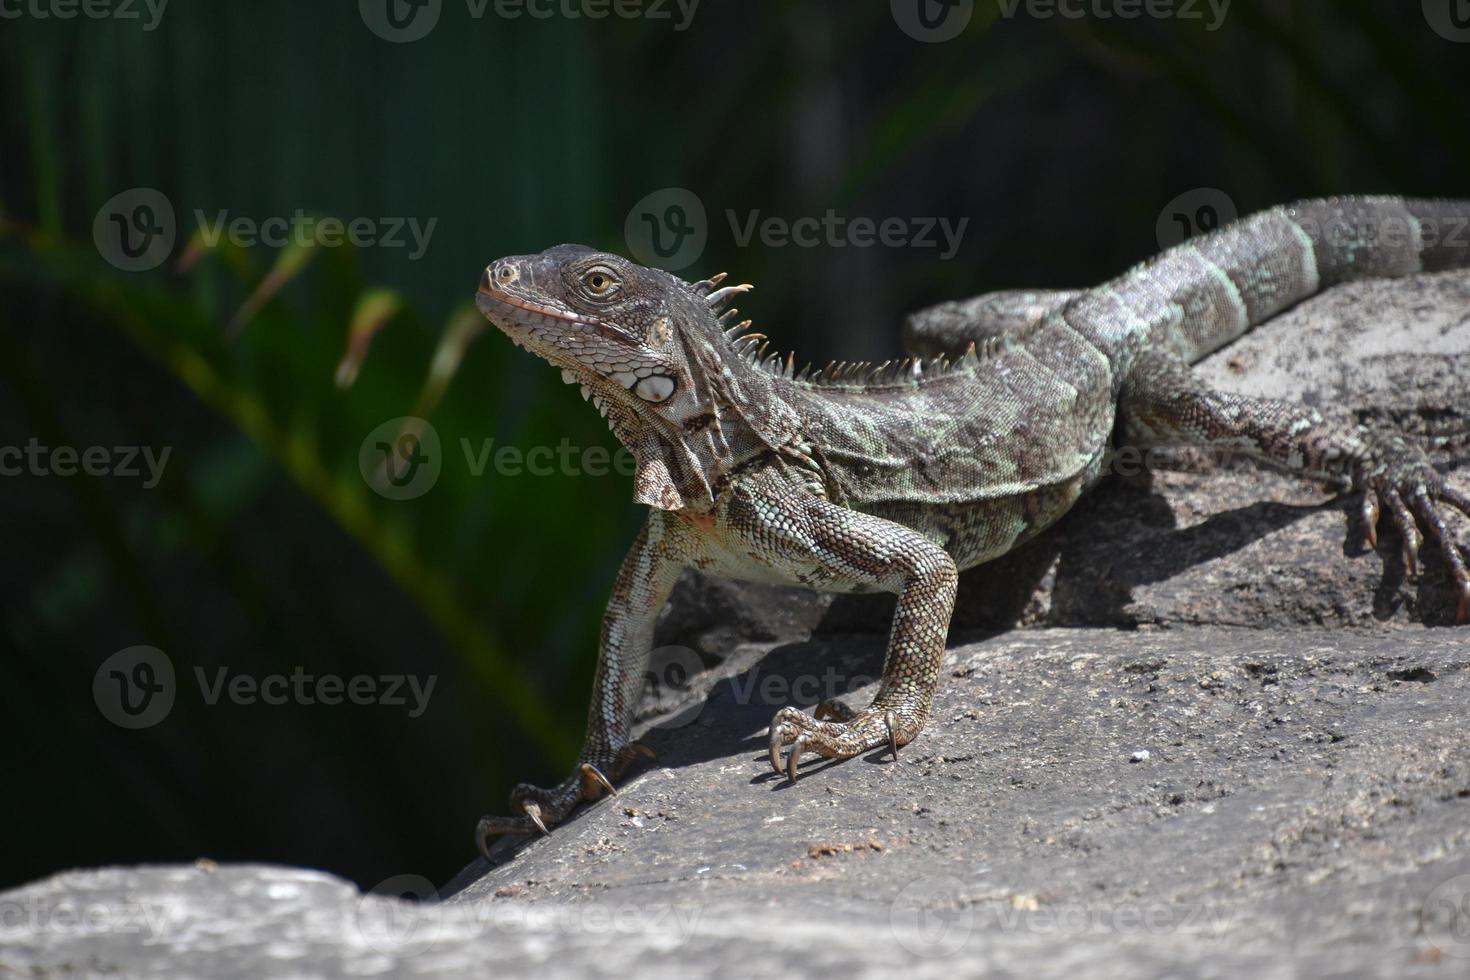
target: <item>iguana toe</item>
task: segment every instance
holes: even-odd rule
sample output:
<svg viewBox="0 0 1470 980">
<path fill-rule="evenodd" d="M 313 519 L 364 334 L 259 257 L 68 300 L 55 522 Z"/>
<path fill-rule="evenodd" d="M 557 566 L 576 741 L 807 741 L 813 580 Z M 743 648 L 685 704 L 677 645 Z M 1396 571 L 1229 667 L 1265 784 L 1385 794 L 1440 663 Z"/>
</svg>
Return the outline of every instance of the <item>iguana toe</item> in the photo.
<svg viewBox="0 0 1470 980">
<path fill-rule="evenodd" d="M 1456 623 L 1464 623 L 1470 608 L 1470 574 L 1455 538 L 1444 521 L 1438 504 L 1442 503 L 1470 518 L 1470 497 L 1448 485 L 1425 464 L 1406 463 L 1391 464 L 1368 476 L 1362 512 L 1366 524 L 1369 543 L 1376 548 L 1377 538 L 1375 525 L 1381 509 L 1387 510 L 1401 539 L 1406 571 L 1410 577 L 1417 576 L 1420 569 L 1419 554 L 1425 539 L 1424 532 L 1433 540 L 1445 563 L 1455 596 Z"/>
<path fill-rule="evenodd" d="M 595 801 L 605 794 L 614 796 L 619 793 L 612 781 L 596 763 L 586 761 L 579 763 L 574 774 L 554 788 L 547 789 L 528 784 L 519 784 L 511 793 L 511 809 L 520 813 L 514 816 L 485 816 L 478 823 L 476 833 L 477 844 L 481 854 L 487 857 L 491 838 L 500 835 L 546 834 L 581 803 Z M 652 750 L 642 743 L 634 742 L 622 747 L 607 767 L 615 778 L 622 775 L 638 758 L 653 758 Z"/>
<path fill-rule="evenodd" d="M 769 758 L 774 771 L 796 782 L 799 757 L 805 752 L 813 752 L 826 758 L 845 759 L 875 748 L 889 747 L 896 760 L 899 747 L 911 740 L 923 723 L 909 718 L 898 710 L 873 708 L 855 713 L 844 707 L 847 720 L 829 721 L 807 715 L 791 706 L 778 712 L 773 719 L 770 730 Z M 783 759 L 782 751 L 788 744 L 790 748 Z M 823 714 L 825 706 L 818 706 L 818 715 Z"/>
<path fill-rule="evenodd" d="M 528 835 L 534 833 L 548 834 L 549 830 L 541 814 L 539 805 L 527 802 L 524 806 L 523 816 L 483 816 L 477 825 L 476 832 L 477 847 L 482 856 L 489 860 L 490 856 L 489 851 L 491 842 L 494 837 L 505 835 Z"/>
<path fill-rule="evenodd" d="M 1416 488 L 1411 498 L 1413 508 L 1420 520 L 1436 543 L 1445 562 L 1456 594 L 1456 623 L 1464 623 L 1470 604 L 1470 574 L 1454 537 L 1449 531 L 1436 506 L 1434 498 L 1427 489 L 1421 486 Z M 1459 503 L 1470 503 L 1464 499 L 1457 503 L 1458 494 L 1441 486 L 1436 496 L 1470 516 L 1470 513 Z"/>
</svg>

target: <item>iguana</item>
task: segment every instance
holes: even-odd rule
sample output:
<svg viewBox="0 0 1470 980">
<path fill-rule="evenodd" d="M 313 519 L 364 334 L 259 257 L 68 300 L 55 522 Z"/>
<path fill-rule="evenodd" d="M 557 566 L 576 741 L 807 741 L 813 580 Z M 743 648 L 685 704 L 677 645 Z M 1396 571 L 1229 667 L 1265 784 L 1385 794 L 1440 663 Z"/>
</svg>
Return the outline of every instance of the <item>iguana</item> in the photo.
<svg viewBox="0 0 1470 980">
<path fill-rule="evenodd" d="M 573 775 L 551 790 L 521 784 L 512 793 L 513 816 L 483 818 L 476 834 L 483 851 L 492 834 L 544 832 L 580 803 L 608 792 L 640 751 L 630 735 L 657 615 L 683 569 L 831 592 L 887 591 L 898 595 L 881 681 L 867 710 L 824 701 L 809 715 L 789 705 L 775 713 L 769 732 L 770 765 L 795 781 L 803 753 L 842 758 L 885 746 L 895 753 L 922 731 L 936 689 L 959 571 L 1005 554 L 1055 522 L 1104 475 L 1114 437 L 1134 447 L 1212 446 L 1362 495 L 1362 516 L 1373 548 L 1380 511 L 1387 511 L 1413 572 L 1424 530 L 1438 545 L 1463 623 L 1470 600 L 1470 575 L 1439 510 L 1444 503 L 1470 517 L 1470 496 L 1446 484 L 1419 448 L 1404 438 L 1334 421 L 1301 404 L 1211 391 L 1188 366 L 1300 300 L 1341 281 L 1470 266 L 1470 202 L 1347 196 L 1277 207 L 1182 243 L 1097 288 L 1073 292 L 1005 292 L 940 307 L 909 321 L 906 341 L 920 356 L 882 365 L 835 363 L 815 373 L 798 372 L 727 306 L 750 285 L 723 285 L 724 274 L 695 282 L 576 244 L 494 261 L 484 272 L 476 297 L 480 311 L 518 345 L 561 369 L 562 379 L 581 388 L 636 459 L 634 497 L 652 510 L 620 568 L 605 615 L 584 748 Z"/>
</svg>

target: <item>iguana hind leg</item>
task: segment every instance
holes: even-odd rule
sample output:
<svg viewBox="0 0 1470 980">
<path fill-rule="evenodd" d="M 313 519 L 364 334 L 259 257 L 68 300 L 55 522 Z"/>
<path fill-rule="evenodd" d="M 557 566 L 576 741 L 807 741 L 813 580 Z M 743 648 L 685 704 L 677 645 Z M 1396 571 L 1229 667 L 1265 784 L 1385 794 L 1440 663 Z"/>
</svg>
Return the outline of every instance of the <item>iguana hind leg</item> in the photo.
<svg viewBox="0 0 1470 980">
<path fill-rule="evenodd" d="M 1159 352 L 1148 352 L 1137 357 L 1126 379 L 1119 407 L 1129 444 L 1141 448 L 1160 446 L 1188 446 L 1218 449 L 1311 479 L 1363 494 L 1362 513 L 1370 545 L 1377 546 L 1377 519 L 1386 510 L 1401 536 L 1407 570 L 1414 575 L 1423 538 L 1421 527 L 1433 538 L 1445 562 L 1456 595 L 1456 621 L 1464 622 L 1470 607 L 1470 573 L 1438 507 L 1444 503 L 1470 518 L 1470 497 L 1448 485 L 1417 446 L 1399 434 L 1372 433 L 1362 427 L 1328 420 L 1311 407 L 1289 401 L 1249 397 L 1209 389 L 1181 360 Z"/>
<path fill-rule="evenodd" d="M 1001 290 L 983 294 L 963 300 L 940 303 L 917 311 L 906 317 L 903 327 L 903 344 L 910 353 L 925 357 L 962 355 L 972 343 L 980 346 L 1015 335 L 1040 322 L 1046 313 L 1081 293 L 1073 290 Z"/>
</svg>

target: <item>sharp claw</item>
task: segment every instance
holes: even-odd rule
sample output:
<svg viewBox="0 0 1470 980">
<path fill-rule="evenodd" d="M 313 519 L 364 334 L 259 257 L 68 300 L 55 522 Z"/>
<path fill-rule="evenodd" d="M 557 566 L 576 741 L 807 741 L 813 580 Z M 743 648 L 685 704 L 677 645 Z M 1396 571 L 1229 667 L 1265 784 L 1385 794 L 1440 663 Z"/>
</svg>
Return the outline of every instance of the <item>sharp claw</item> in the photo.
<svg viewBox="0 0 1470 980">
<path fill-rule="evenodd" d="M 526 816 L 539 830 L 543 834 L 549 834 L 549 831 L 542 818 L 541 813 L 540 806 L 533 802 L 526 802 L 523 807 Z"/>
<path fill-rule="evenodd" d="M 646 744 L 641 741 L 634 741 L 624 747 L 623 752 L 641 756 L 650 760 L 655 760 L 657 756 L 656 752 Z"/>
<path fill-rule="evenodd" d="M 532 814 L 530 808 L 537 806 L 529 803 L 524 805 L 525 815 L 521 817 L 501 816 L 485 816 L 478 822 L 476 830 L 476 842 L 478 851 L 486 860 L 490 860 L 490 847 L 493 837 L 500 835 L 524 835 L 532 832 L 532 824 L 546 834 L 546 828 L 539 815 L 539 808 Z"/>
<path fill-rule="evenodd" d="M 786 759 L 786 774 L 792 783 L 796 782 L 798 778 L 798 762 L 801 755 L 805 750 L 808 741 L 807 736 L 802 735 L 794 742 Z"/>
<path fill-rule="evenodd" d="M 896 717 L 894 711 L 887 711 L 884 716 L 884 720 L 888 734 L 890 747 L 895 761 L 897 761 L 899 747 L 896 740 Z"/>
<path fill-rule="evenodd" d="M 1380 515 L 1380 511 L 1375 490 L 1369 489 L 1365 491 L 1362 506 L 1362 517 L 1364 522 L 1366 538 L 1370 548 L 1376 550 L 1378 545 L 1377 524 Z"/>
<path fill-rule="evenodd" d="M 770 729 L 769 758 L 773 770 L 779 775 L 783 774 L 784 770 L 781 759 L 781 749 L 784 743 L 782 737 L 782 730 L 781 726 L 773 724 Z"/>
<path fill-rule="evenodd" d="M 589 763 L 581 763 L 580 769 L 584 782 L 589 780 L 603 787 L 609 795 L 618 796 L 618 790 L 596 766 Z"/>
</svg>

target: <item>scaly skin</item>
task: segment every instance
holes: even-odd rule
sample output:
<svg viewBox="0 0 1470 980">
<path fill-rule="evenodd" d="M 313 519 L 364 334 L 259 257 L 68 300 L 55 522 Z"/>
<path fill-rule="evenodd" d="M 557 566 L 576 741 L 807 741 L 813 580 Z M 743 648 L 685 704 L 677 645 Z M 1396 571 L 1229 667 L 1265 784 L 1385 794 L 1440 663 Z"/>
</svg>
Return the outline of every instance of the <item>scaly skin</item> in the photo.
<svg viewBox="0 0 1470 980">
<path fill-rule="evenodd" d="M 1418 448 L 1398 436 L 1371 433 L 1294 403 L 1219 393 L 1200 383 L 1187 366 L 1294 303 L 1337 281 L 1470 266 L 1470 203 L 1344 197 L 1273 209 L 1178 246 L 1095 290 L 997 293 L 920 313 L 905 328 L 909 348 L 936 358 L 881 366 L 835 364 L 809 378 L 775 355 L 725 305 L 750 286 L 721 286 L 723 275 L 692 284 L 617 256 L 569 245 L 493 262 L 480 282 L 478 307 L 515 342 L 558 368 L 591 399 L 636 460 L 635 499 L 652 508 L 618 575 L 602 626 L 600 656 L 582 756 L 572 776 L 551 790 L 522 785 L 512 794 L 513 817 L 484 817 L 477 833 L 483 849 L 491 834 L 543 832 L 582 802 L 604 794 L 640 752 L 630 733 L 658 614 L 683 568 L 832 592 L 888 591 L 898 597 L 882 678 L 870 707 L 856 713 L 839 702 L 823 703 L 812 716 L 787 706 L 775 714 L 770 729 L 770 764 L 794 780 L 803 753 L 838 759 L 885 746 L 896 752 L 924 728 L 938 679 L 959 571 L 1004 554 L 1052 524 L 1101 478 L 1117 420 L 1134 446 L 1210 446 L 1363 494 L 1363 514 L 1375 547 L 1377 518 L 1385 510 L 1399 531 L 1410 569 L 1416 567 L 1422 527 L 1436 543 L 1453 584 L 1459 621 L 1470 603 L 1470 575 L 1439 510 L 1442 503 L 1470 516 L 1470 497 L 1445 484 Z"/>
</svg>

